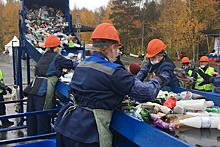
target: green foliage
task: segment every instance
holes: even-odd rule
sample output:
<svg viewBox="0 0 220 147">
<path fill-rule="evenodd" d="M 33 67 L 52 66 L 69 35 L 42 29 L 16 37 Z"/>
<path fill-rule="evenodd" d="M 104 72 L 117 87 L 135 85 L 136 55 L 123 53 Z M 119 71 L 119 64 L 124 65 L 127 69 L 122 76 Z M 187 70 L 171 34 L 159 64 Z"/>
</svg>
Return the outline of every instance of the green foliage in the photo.
<svg viewBox="0 0 220 147">
<path fill-rule="evenodd" d="M 13 0 L 9 0 L 7 4 L 0 4 L 0 15 L 1 13 L 0 22 L 0 35 L 1 39 L 0 44 L 1 49 L 0 52 L 4 51 L 4 45 L 5 45 L 15 36 L 19 37 L 18 36 L 18 11 L 21 7 L 21 3 L 19 1 Z"/>
<path fill-rule="evenodd" d="M 133 51 L 138 49 L 140 42 L 140 36 L 141 28 L 137 26 L 140 22 L 140 9 L 138 5 L 138 2 L 140 1 L 122 0 L 114 0 L 112 1 L 113 7 L 111 8 L 112 12 L 109 17 L 109 19 L 111 19 L 113 23 L 118 30 L 120 34 L 121 43 L 124 45 L 126 52 L 133 52 Z"/>
</svg>

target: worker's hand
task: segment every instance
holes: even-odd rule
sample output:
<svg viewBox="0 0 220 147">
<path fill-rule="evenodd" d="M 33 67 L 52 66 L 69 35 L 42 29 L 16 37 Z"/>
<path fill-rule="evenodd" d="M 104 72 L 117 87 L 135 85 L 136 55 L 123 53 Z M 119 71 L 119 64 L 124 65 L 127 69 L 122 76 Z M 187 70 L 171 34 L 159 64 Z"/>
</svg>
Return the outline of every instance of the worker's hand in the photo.
<svg viewBox="0 0 220 147">
<path fill-rule="evenodd" d="M 201 69 L 198 69 L 197 72 L 200 76 L 204 79 L 203 82 L 199 83 L 198 86 L 203 86 L 201 85 L 213 83 L 214 79 L 214 77 L 204 73 L 205 72 L 201 71 Z"/>
<path fill-rule="evenodd" d="M 153 77 L 157 79 L 161 82 L 161 86 L 165 86 L 164 85 L 167 81 L 162 75 L 156 75 L 158 76 Z"/>
<path fill-rule="evenodd" d="M 218 72 L 212 72 L 210 73 L 214 76 L 217 76 L 218 74 Z"/>
<path fill-rule="evenodd" d="M 187 75 L 185 70 L 181 68 L 175 68 L 174 71 L 175 76 L 181 81 L 188 85 L 191 85 L 193 83 L 193 79 L 189 76 Z"/>
<path fill-rule="evenodd" d="M 194 82 L 193 78 L 191 77 L 187 80 L 189 81 L 185 81 L 183 82 L 187 85 L 185 86 L 191 86 Z"/>
<path fill-rule="evenodd" d="M 12 93 L 12 89 L 11 88 L 7 86 L 6 89 L 11 95 Z"/>
</svg>

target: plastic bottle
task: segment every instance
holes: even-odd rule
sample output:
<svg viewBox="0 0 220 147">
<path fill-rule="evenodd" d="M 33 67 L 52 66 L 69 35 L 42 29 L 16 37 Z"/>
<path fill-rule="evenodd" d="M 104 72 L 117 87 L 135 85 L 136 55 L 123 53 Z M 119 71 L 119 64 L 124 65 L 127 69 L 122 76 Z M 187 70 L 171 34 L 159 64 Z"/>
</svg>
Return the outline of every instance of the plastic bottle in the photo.
<svg viewBox="0 0 220 147">
<path fill-rule="evenodd" d="M 173 110 L 174 113 L 180 114 L 184 114 L 185 113 L 185 109 L 181 106 L 176 105 Z"/>
<path fill-rule="evenodd" d="M 167 114 L 172 113 L 172 110 L 166 106 L 160 106 L 160 110 L 164 113 Z"/>
<path fill-rule="evenodd" d="M 192 127 L 197 128 L 218 128 L 218 126 L 220 122 L 220 117 L 218 116 L 213 116 L 211 117 L 207 116 L 198 116 L 194 117 L 185 119 L 179 121 L 179 124 L 181 124 Z"/>
<path fill-rule="evenodd" d="M 205 97 L 199 94 L 193 93 L 192 94 L 192 99 L 205 99 Z"/>
<path fill-rule="evenodd" d="M 170 113 L 173 111 L 171 109 L 165 106 L 163 106 L 159 104 L 150 102 L 145 102 L 147 103 L 142 104 L 142 108 L 145 108 L 157 111 L 158 113 L 159 110 L 166 114 Z"/>
<path fill-rule="evenodd" d="M 212 107 L 214 106 L 214 102 L 212 101 L 206 101 L 207 108 Z"/>
<path fill-rule="evenodd" d="M 205 111 L 206 107 L 207 107 L 206 102 L 206 100 L 204 99 L 200 99 L 196 100 L 181 100 L 176 102 L 176 106 L 178 106 L 182 107 L 186 110 L 198 110 Z"/>
<path fill-rule="evenodd" d="M 193 94 L 189 91 L 185 91 L 180 93 L 181 99 L 188 100 L 192 99 Z"/>
<path fill-rule="evenodd" d="M 142 104 L 142 108 L 146 108 L 150 110 L 154 110 L 154 111 L 158 112 L 160 108 L 160 105 L 156 103 L 148 102 Z"/>
<path fill-rule="evenodd" d="M 205 111 L 203 112 L 186 112 L 186 115 L 197 116 L 219 116 L 220 118 L 220 113 L 218 114 L 219 113 L 214 113 Z"/>
<path fill-rule="evenodd" d="M 160 117 L 156 116 L 158 115 L 152 114 L 150 115 L 153 120 L 154 125 L 162 129 L 169 130 L 169 131 L 173 131 L 179 128 L 179 125 L 177 124 L 169 123 L 171 124 L 165 123 L 162 119 L 161 121 Z"/>
</svg>

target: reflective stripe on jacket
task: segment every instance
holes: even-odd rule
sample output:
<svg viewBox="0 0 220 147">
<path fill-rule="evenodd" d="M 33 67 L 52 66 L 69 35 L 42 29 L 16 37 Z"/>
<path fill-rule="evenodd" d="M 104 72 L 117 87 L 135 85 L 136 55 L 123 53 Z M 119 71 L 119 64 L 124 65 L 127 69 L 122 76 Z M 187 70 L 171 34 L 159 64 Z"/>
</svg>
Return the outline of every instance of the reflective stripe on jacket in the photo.
<svg viewBox="0 0 220 147">
<path fill-rule="evenodd" d="M 188 71 L 188 75 L 191 76 L 192 76 L 193 71 L 190 69 Z"/>
<path fill-rule="evenodd" d="M 197 72 L 197 81 L 196 79 L 195 89 L 197 90 L 212 91 L 212 84 L 205 84 L 202 86 L 197 85 L 203 81 L 203 79 Z M 199 69 L 200 69 L 206 74 L 208 74 L 212 76 L 212 74 L 210 73 L 214 72 L 214 68 L 209 66 L 206 70 L 207 71 L 203 71 L 203 70 L 200 66 Z"/>
<path fill-rule="evenodd" d="M 3 74 L 1 68 L 0 71 L 0 81 L 3 85 L 4 83 L 3 78 Z M 4 92 L 3 91 L 3 89 L 0 89 L 0 93 Z"/>
</svg>

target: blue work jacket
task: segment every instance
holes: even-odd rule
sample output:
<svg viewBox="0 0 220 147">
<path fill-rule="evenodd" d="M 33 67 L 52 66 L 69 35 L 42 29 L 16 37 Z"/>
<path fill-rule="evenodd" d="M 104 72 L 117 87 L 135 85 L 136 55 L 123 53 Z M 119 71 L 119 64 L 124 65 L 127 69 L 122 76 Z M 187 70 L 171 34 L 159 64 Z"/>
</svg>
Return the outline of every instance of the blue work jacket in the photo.
<svg viewBox="0 0 220 147">
<path fill-rule="evenodd" d="M 47 77 L 50 77 L 55 76 L 59 78 L 61 76 L 63 67 L 64 68 L 69 69 L 75 69 L 76 63 L 69 59 L 67 59 L 61 55 L 56 53 L 52 50 L 48 50 L 50 51 L 45 52 L 38 62 L 35 69 L 35 78 L 32 82 L 34 81 L 34 86 L 30 89 L 29 94 L 32 95 L 45 96 L 47 91 Z"/>
<path fill-rule="evenodd" d="M 213 85 L 217 87 L 220 86 L 220 74 L 218 74 L 215 78 L 213 84 Z"/>
<path fill-rule="evenodd" d="M 99 142 L 98 133 L 93 113 L 91 111 L 84 109 L 85 107 L 94 109 L 98 109 L 113 110 L 119 106 L 124 98 L 125 95 L 129 95 L 135 99 L 141 101 L 148 101 L 156 97 L 159 91 L 160 87 L 161 81 L 156 78 L 147 83 L 144 83 L 137 79 L 127 72 L 125 68 L 121 65 L 113 63 L 109 61 L 108 57 L 101 53 L 95 52 L 92 55 L 80 63 L 76 68 L 70 84 L 69 85 L 69 93 L 74 95 L 75 98 L 78 105 L 74 110 L 69 111 L 64 115 L 64 111 L 69 107 L 70 103 L 63 107 L 60 111 L 55 124 L 55 130 L 61 134 L 67 137 L 80 142 L 86 143 L 90 143 Z"/>
<path fill-rule="evenodd" d="M 155 73 L 155 75 L 161 75 L 167 80 L 165 84 L 161 87 L 161 90 L 170 90 L 169 87 L 179 87 L 179 81 L 176 76 L 175 76 L 173 72 L 175 67 L 175 64 L 167 57 L 169 56 L 165 56 L 158 64 L 152 65 L 150 62 L 141 68 L 141 69 L 137 75 L 136 79 L 137 78 L 142 81 L 144 81 L 150 74 Z"/>
</svg>

